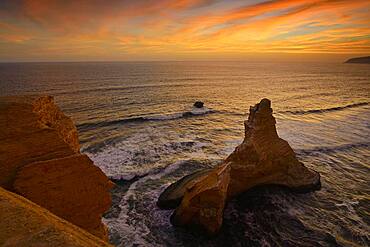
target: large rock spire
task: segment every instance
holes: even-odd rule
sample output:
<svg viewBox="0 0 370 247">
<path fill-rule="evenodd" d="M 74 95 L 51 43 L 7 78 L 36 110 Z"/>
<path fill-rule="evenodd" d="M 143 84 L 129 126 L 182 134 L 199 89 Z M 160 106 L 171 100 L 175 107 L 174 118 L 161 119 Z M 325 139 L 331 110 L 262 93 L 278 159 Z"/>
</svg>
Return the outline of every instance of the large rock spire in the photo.
<svg viewBox="0 0 370 247">
<path fill-rule="evenodd" d="M 176 189 L 176 183 L 171 186 L 171 191 L 165 190 L 166 197 L 170 198 L 175 195 L 178 197 L 179 192 L 184 191 L 182 200 L 172 216 L 172 221 L 175 225 L 186 226 L 198 226 L 206 230 L 208 233 L 213 234 L 219 230 L 222 224 L 222 216 L 226 200 L 231 198 L 254 187 L 264 185 L 279 185 L 284 186 L 299 192 L 306 192 L 318 189 L 320 188 L 320 174 L 307 168 L 297 159 L 293 150 L 287 142 L 279 137 L 275 127 L 276 121 L 272 114 L 271 103 L 269 99 L 262 99 L 259 103 L 251 107 L 248 119 L 245 123 L 245 137 L 242 143 L 226 158 L 224 162 L 206 174 L 202 174 L 184 184 L 183 181 Z M 162 196 L 159 205 L 166 205 L 166 199 Z"/>
</svg>

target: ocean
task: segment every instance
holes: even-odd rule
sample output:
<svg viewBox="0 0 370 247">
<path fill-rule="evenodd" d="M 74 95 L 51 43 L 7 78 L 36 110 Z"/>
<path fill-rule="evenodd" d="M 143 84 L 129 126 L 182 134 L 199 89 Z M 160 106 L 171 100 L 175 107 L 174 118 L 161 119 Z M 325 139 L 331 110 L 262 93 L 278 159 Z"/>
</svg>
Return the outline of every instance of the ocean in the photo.
<svg viewBox="0 0 370 247">
<path fill-rule="evenodd" d="M 110 178 L 121 179 L 122 184 L 113 190 L 113 205 L 110 211 L 104 215 L 104 221 L 108 226 L 111 243 L 120 246 L 370 246 L 370 66 L 358 64 L 321 63 L 188 62 L 99 62 L 53 63 L 0 63 L 0 95 L 29 94 L 48 94 L 54 96 L 57 103 L 66 114 L 72 117 L 79 131 L 82 152 L 87 154 Z M 169 221 L 172 211 L 164 211 L 157 208 L 156 203 L 159 194 L 169 185 L 183 176 L 207 167 L 213 167 L 227 157 L 242 140 L 244 133 L 243 123 L 251 106 L 264 98 L 270 98 L 279 135 L 290 143 L 300 160 L 308 167 L 321 173 L 322 187 L 321 191 L 305 194 L 296 194 L 275 188 L 267 188 L 250 191 L 229 202 L 225 210 L 223 229 L 217 237 L 210 238 L 172 226 Z M 193 103 L 200 100 L 206 104 L 204 109 L 193 109 Z"/>
</svg>

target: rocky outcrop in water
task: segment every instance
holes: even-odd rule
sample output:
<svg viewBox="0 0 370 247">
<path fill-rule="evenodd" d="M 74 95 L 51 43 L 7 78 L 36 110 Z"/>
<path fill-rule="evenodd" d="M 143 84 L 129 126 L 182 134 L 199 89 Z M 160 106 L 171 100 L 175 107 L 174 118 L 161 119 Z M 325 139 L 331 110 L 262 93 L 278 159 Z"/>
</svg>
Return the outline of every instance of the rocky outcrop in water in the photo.
<svg viewBox="0 0 370 247">
<path fill-rule="evenodd" d="M 207 176 L 210 171 L 209 169 L 205 169 L 198 171 L 188 175 L 182 178 L 178 181 L 174 183 L 167 187 L 165 191 L 160 195 L 157 202 L 157 206 L 162 209 L 171 209 L 175 208 L 180 204 L 184 194 L 187 188 L 194 184 L 198 181 L 202 179 L 206 176 Z"/>
<path fill-rule="evenodd" d="M 45 209 L 28 200 L 23 197 L 10 192 L 0 187 L 0 211 L 1 215 L 0 228 L 0 246 L 35 246 L 54 247 L 58 246 L 62 247 L 69 246 L 73 247 L 94 246 L 111 246 L 111 245 L 82 229 L 56 216 Z"/>
<path fill-rule="evenodd" d="M 304 192 L 313 190 L 320 187 L 320 177 L 318 173 L 307 168 L 297 159 L 293 150 L 287 142 L 278 136 L 275 125 L 276 123 L 275 119 L 272 115 L 271 102 L 267 99 L 263 99 L 260 103 L 250 108 L 250 113 L 248 119 L 245 123 L 245 137 L 243 141 L 226 160 L 231 166 L 231 178 L 228 194 L 230 196 L 236 195 L 250 188 L 261 185 L 268 185 L 273 184 L 286 186 L 296 191 Z"/>
<path fill-rule="evenodd" d="M 196 108 L 202 108 L 204 106 L 204 102 L 200 101 L 197 101 L 192 105 Z"/>
<path fill-rule="evenodd" d="M 287 187 L 298 192 L 306 192 L 318 189 L 320 188 L 320 177 L 318 173 L 307 168 L 300 162 L 297 159 L 294 152 L 287 142 L 278 136 L 275 125 L 276 123 L 275 119 L 272 115 L 271 102 L 267 99 L 263 99 L 260 103 L 250 108 L 250 113 L 248 119 L 245 123 L 245 137 L 243 141 L 227 159 L 220 165 L 206 175 L 196 176 L 196 180 L 191 179 L 184 182 L 177 182 L 164 192 L 166 196 L 162 196 L 159 205 L 167 205 L 168 199 L 174 197 L 181 198 L 179 192 L 183 191 L 182 200 L 178 199 L 181 203 L 179 204 L 171 218 L 173 223 L 180 226 L 197 226 L 212 234 L 216 233 L 220 229 L 222 222 L 222 218 L 225 200 L 233 197 L 254 187 L 265 185 L 278 185 Z M 178 193 L 174 196 L 173 192 Z"/>
<path fill-rule="evenodd" d="M 349 63 L 364 64 L 370 64 L 370 56 L 365 56 L 367 57 L 358 57 L 349 59 L 344 63 Z"/>
<path fill-rule="evenodd" d="M 60 217 L 78 226 L 103 239 L 107 239 L 106 229 L 101 220 L 102 214 L 110 207 L 111 201 L 110 191 L 112 184 L 102 171 L 85 155 L 79 153 L 79 143 L 77 130 L 71 119 L 64 115 L 54 103 L 53 98 L 49 96 L 14 96 L 0 98 L 0 186 L 23 196 Z"/>
<path fill-rule="evenodd" d="M 183 226 L 199 226 L 204 229 L 210 234 L 216 234 L 222 225 L 223 217 L 223 211 L 225 206 L 230 179 L 230 164 L 225 163 L 211 171 L 206 176 L 194 183 L 190 180 L 190 184 L 187 184 L 185 193 L 180 205 L 172 216 L 171 221 L 174 225 Z"/>
</svg>

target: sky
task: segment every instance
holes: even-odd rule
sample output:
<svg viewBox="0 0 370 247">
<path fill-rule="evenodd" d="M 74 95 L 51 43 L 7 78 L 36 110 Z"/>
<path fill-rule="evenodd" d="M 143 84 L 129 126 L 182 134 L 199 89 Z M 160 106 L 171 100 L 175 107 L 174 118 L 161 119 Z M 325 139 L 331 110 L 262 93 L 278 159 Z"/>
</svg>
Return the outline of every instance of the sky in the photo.
<svg viewBox="0 0 370 247">
<path fill-rule="evenodd" d="M 115 61 L 160 60 L 307 60 L 333 61 L 350 57 L 370 55 L 370 0 L 193 0 L 36 0 L 0 0 L 0 61 Z"/>
</svg>

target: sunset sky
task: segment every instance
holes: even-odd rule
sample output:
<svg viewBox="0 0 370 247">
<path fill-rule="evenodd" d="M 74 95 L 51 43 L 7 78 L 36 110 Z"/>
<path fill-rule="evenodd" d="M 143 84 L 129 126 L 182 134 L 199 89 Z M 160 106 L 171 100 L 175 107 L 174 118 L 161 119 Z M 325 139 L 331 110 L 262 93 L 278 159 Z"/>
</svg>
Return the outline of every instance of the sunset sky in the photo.
<svg viewBox="0 0 370 247">
<path fill-rule="evenodd" d="M 355 55 L 370 55 L 370 0 L 277 0 L 273 1 L 253 0 L 115 0 L 106 1 L 100 0 L 0 0 L 0 61 L 42 61 L 151 60 L 232 59 L 289 59 L 293 58 L 312 59 L 341 59 Z"/>
</svg>

